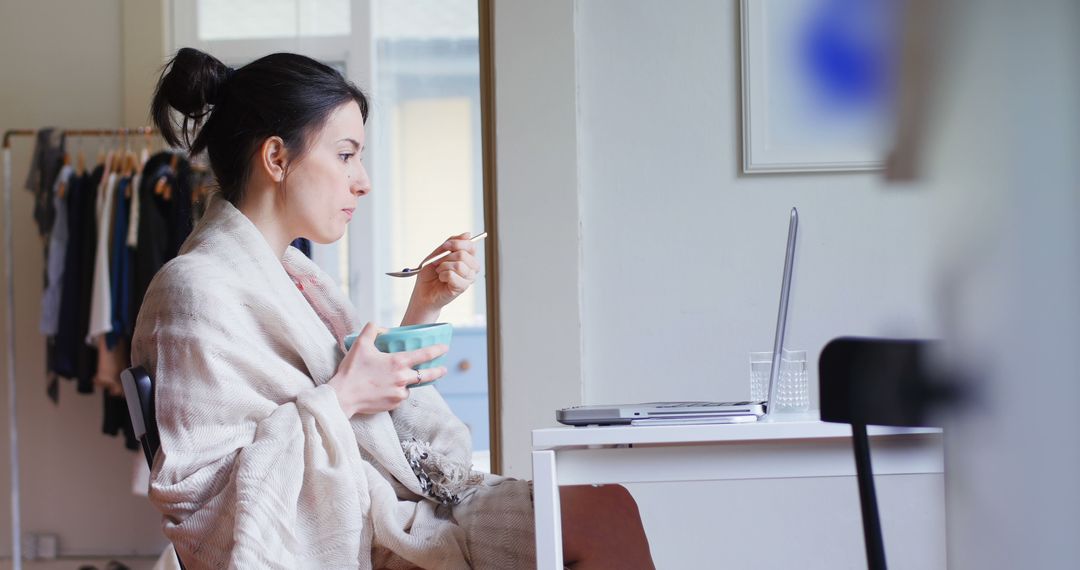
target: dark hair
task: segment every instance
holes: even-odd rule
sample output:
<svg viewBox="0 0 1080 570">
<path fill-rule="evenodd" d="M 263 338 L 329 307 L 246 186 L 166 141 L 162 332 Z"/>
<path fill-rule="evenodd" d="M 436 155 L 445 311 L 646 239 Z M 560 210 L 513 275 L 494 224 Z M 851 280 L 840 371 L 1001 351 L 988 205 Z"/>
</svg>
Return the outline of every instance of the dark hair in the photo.
<svg viewBox="0 0 1080 570">
<path fill-rule="evenodd" d="M 267 137 L 279 136 L 287 148 L 297 159 L 306 152 L 312 135 L 323 127 L 330 114 L 341 105 L 356 101 L 366 122 L 369 105 L 364 94 L 333 68 L 305 56 L 288 53 L 270 54 L 235 70 L 210 55 L 192 48 L 181 48 L 163 69 L 151 106 L 151 115 L 163 138 L 172 146 L 187 145 L 191 156 L 207 150 L 211 166 L 224 197 L 236 205 L 240 200 L 244 185 L 249 176 L 249 161 Z M 183 119 L 176 123 L 169 108 L 179 112 Z"/>
</svg>

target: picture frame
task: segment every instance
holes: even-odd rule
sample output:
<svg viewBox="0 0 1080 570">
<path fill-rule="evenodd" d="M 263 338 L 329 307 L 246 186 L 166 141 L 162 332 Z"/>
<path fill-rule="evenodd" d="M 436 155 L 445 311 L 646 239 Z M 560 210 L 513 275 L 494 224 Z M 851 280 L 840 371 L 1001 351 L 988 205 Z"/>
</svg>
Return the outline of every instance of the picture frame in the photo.
<svg viewBox="0 0 1080 570">
<path fill-rule="evenodd" d="M 851 9 L 851 3 L 840 0 L 740 0 L 743 173 L 867 171 L 883 169 L 890 139 L 889 78 L 888 37 L 868 50 L 857 42 L 865 37 L 843 37 L 853 29 L 865 31 L 864 25 L 883 25 L 882 30 L 891 30 L 896 22 L 883 19 L 881 13 L 871 14 Z M 845 47 L 856 65 L 844 58 L 839 65 L 829 61 L 828 57 L 845 57 Z M 868 2 L 883 11 L 891 0 Z M 876 62 L 865 54 L 877 54 Z M 852 17 L 865 19 L 852 22 Z"/>
</svg>

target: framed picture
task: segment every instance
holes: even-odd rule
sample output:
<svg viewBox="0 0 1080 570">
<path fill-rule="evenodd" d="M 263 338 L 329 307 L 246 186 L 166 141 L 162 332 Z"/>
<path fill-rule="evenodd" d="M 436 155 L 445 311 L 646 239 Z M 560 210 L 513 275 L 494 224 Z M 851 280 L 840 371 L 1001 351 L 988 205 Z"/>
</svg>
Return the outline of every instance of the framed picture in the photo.
<svg viewBox="0 0 1080 570">
<path fill-rule="evenodd" d="M 743 163 L 745 173 L 872 170 L 882 168 L 891 138 L 890 121 L 897 62 L 895 55 L 900 17 L 899 0 L 741 0 Z"/>
</svg>

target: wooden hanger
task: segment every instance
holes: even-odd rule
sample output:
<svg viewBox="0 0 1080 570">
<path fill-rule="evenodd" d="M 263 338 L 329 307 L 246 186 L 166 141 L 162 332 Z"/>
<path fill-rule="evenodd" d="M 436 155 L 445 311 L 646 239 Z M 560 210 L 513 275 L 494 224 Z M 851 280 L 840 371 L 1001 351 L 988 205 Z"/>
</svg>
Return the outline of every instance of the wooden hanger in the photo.
<svg viewBox="0 0 1080 570">
<path fill-rule="evenodd" d="M 65 198 L 66 194 L 67 185 L 61 180 L 57 182 L 57 194 L 61 199 Z M 70 152 L 65 151 L 63 155 L 63 166 L 70 166 Z"/>
<path fill-rule="evenodd" d="M 167 181 L 167 177 L 163 175 L 155 182 L 154 193 L 156 195 L 162 196 L 166 201 L 171 197 L 171 188 Z"/>
<path fill-rule="evenodd" d="M 112 171 L 122 175 L 123 168 L 124 144 L 126 141 L 126 134 L 121 133 L 117 143 L 114 155 L 114 161 Z"/>
<path fill-rule="evenodd" d="M 134 157 L 132 151 L 126 151 L 124 154 L 124 161 L 123 176 L 128 179 L 128 183 L 125 185 L 124 196 L 127 200 L 131 198 L 132 191 L 134 166 L 133 167 Z"/>
<path fill-rule="evenodd" d="M 140 155 L 141 161 L 144 165 L 150 155 L 153 154 L 153 139 L 150 128 L 144 132 L 145 135 L 144 140 L 145 144 L 143 149 Z M 140 167 L 141 170 L 141 164 Z"/>
<path fill-rule="evenodd" d="M 114 150 L 110 148 L 106 153 L 103 161 L 102 162 L 103 167 L 104 167 L 102 179 L 102 184 L 104 185 L 109 176 L 112 171 Z"/>
</svg>

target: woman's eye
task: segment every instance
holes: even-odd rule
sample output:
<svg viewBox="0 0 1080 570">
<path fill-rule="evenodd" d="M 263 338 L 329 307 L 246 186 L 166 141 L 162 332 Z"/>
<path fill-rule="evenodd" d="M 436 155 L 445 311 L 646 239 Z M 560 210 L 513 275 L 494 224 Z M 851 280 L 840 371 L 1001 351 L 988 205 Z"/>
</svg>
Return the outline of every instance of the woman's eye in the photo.
<svg viewBox="0 0 1080 570">
<path fill-rule="evenodd" d="M 339 157 L 342 161 L 347 163 L 355 154 L 356 153 L 339 153 Z"/>
</svg>

